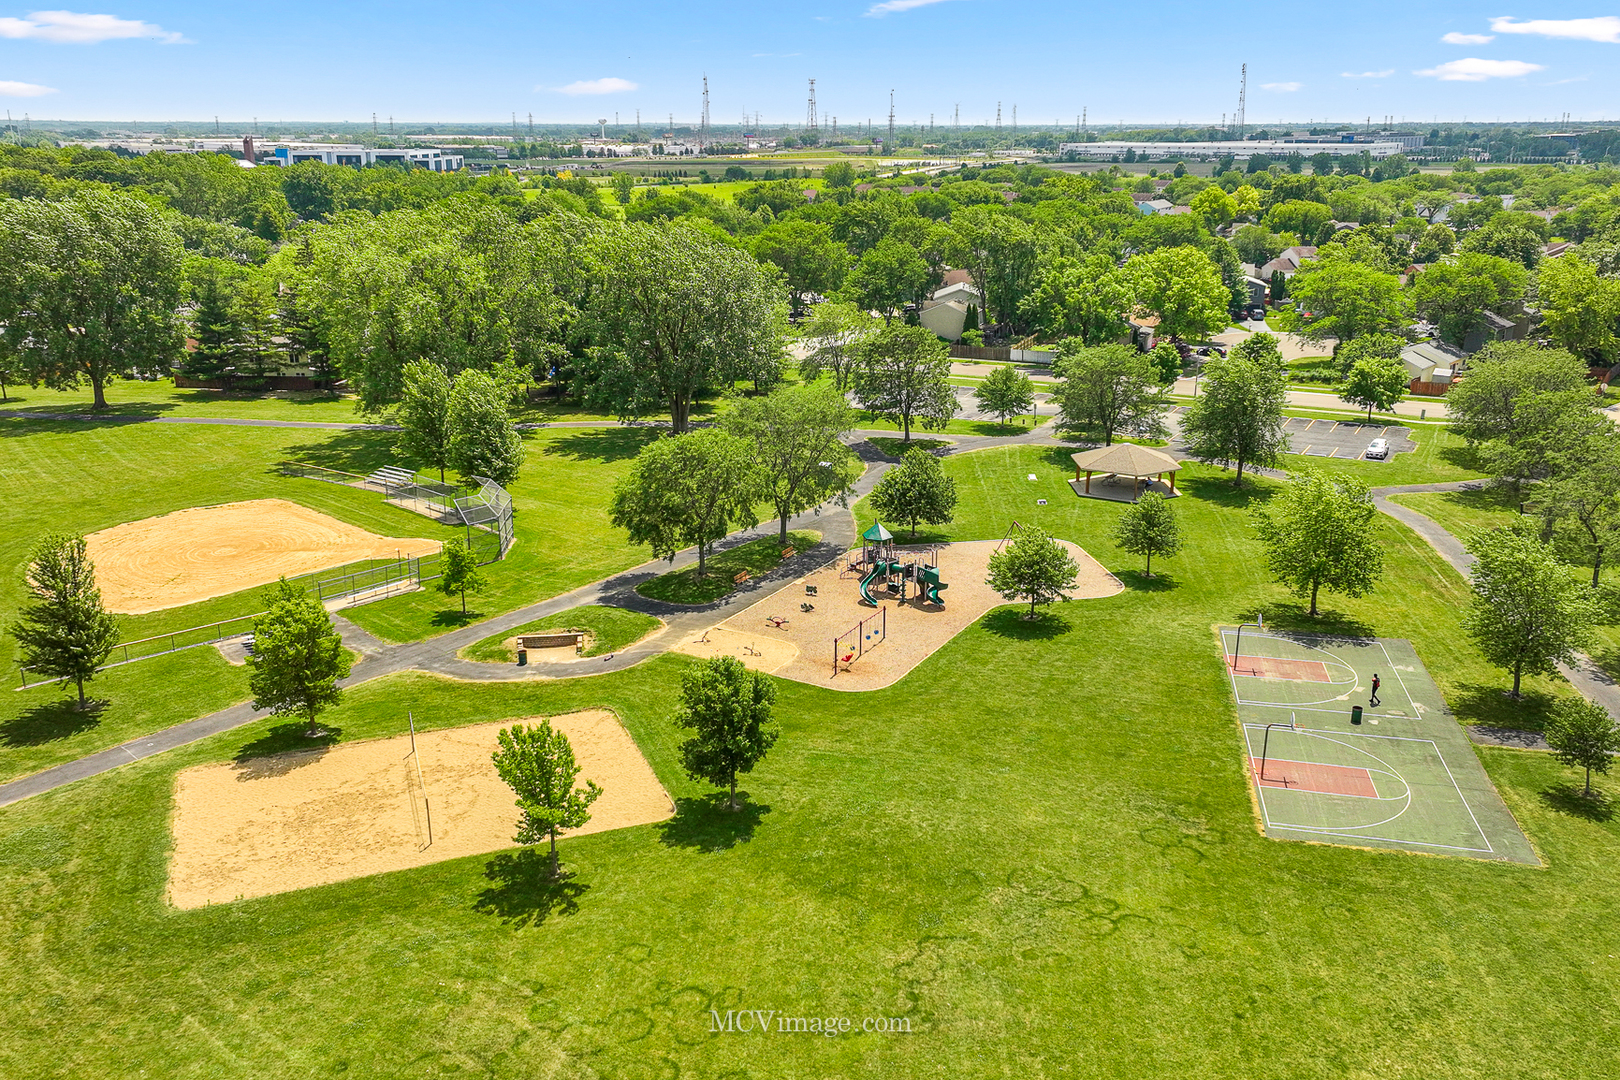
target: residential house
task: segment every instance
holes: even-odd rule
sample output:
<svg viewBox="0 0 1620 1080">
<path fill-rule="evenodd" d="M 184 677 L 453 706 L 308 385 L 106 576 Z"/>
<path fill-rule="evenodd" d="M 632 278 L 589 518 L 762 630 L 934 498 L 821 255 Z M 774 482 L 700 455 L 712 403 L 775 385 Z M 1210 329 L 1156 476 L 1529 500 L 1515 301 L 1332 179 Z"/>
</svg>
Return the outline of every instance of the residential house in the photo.
<svg viewBox="0 0 1620 1080">
<path fill-rule="evenodd" d="M 1487 310 L 1483 313 L 1484 321 L 1483 325 L 1470 332 L 1464 339 L 1462 351 L 1470 355 L 1480 350 L 1493 341 L 1503 341 L 1522 340 L 1527 336 L 1529 321 L 1527 317 L 1521 317 L 1517 321 Z"/>
<path fill-rule="evenodd" d="M 1290 278 L 1298 271 L 1302 262 L 1316 257 L 1317 247 L 1309 245 L 1298 245 L 1284 250 L 1277 257 L 1260 267 L 1257 276 L 1269 281 L 1273 274 L 1280 271 L 1285 279 Z"/>
<path fill-rule="evenodd" d="M 1137 209 L 1146 214 L 1158 214 L 1170 212 L 1174 209 L 1174 205 L 1168 200 L 1161 198 L 1152 198 L 1137 203 Z"/>
<path fill-rule="evenodd" d="M 937 290 L 929 300 L 923 302 L 918 314 L 920 324 L 938 336 L 954 342 L 960 339 L 964 330 L 969 308 L 978 308 L 978 325 L 984 326 L 982 294 L 969 280 L 949 281 L 953 273 L 965 276 L 965 271 L 947 272 L 947 283 Z"/>
<path fill-rule="evenodd" d="M 1440 396 L 1448 391 L 1465 359 L 1465 354 L 1454 346 L 1438 340 L 1431 339 L 1407 346 L 1399 355 L 1409 374 L 1409 389 L 1411 393 Z"/>
</svg>

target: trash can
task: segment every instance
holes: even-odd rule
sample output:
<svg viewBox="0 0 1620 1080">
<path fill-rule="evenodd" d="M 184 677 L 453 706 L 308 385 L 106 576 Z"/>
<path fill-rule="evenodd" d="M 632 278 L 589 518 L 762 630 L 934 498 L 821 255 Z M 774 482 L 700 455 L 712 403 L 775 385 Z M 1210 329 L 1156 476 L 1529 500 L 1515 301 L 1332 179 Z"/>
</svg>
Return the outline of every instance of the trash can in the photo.
<svg viewBox="0 0 1620 1080">
<path fill-rule="evenodd" d="M 1352 725 L 1362 725 L 1363 707 L 1358 705 L 1352 707 L 1351 718 Z"/>
<path fill-rule="evenodd" d="M 526 666 L 528 661 L 527 656 L 527 650 L 520 647 L 517 651 L 517 666 Z M 1359 707 L 1357 713 L 1357 722 L 1359 722 Z"/>
</svg>

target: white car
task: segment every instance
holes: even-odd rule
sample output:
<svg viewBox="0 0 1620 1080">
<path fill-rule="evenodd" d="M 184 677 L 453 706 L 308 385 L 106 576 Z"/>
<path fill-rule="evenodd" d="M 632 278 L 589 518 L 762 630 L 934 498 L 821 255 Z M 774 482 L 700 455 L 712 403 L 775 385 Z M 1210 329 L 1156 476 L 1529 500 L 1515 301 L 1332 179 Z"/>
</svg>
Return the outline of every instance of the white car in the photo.
<svg viewBox="0 0 1620 1080">
<path fill-rule="evenodd" d="M 1372 441 L 1364 453 L 1365 458 L 1370 459 L 1385 460 L 1389 454 L 1389 446 L 1387 440 L 1380 438 Z"/>
</svg>

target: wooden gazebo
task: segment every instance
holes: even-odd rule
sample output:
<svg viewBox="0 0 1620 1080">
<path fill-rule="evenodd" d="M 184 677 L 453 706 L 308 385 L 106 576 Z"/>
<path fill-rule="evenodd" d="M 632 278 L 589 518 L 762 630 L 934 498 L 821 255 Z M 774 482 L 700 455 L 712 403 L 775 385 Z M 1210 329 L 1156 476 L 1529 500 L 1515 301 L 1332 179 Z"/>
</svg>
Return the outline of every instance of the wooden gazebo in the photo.
<svg viewBox="0 0 1620 1080">
<path fill-rule="evenodd" d="M 1079 484 L 1084 473 L 1084 492 L 1089 495 L 1092 474 L 1100 473 L 1154 481 L 1168 474 L 1170 494 L 1176 494 L 1175 475 L 1181 466 L 1178 461 L 1166 454 L 1154 449 L 1134 444 L 1122 443 L 1071 454 L 1076 467 L 1075 483 Z"/>
</svg>

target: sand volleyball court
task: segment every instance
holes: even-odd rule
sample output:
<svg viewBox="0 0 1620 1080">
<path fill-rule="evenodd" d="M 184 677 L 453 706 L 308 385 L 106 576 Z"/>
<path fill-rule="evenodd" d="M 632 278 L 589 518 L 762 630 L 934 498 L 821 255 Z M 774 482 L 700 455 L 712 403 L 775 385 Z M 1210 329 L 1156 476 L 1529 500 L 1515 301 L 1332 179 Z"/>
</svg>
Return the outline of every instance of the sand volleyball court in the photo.
<svg viewBox="0 0 1620 1080">
<path fill-rule="evenodd" d="M 139 614 L 188 604 L 275 582 L 281 576 L 293 577 L 369 559 L 427 555 L 441 549 L 438 540 L 382 537 L 307 507 L 282 499 L 266 499 L 187 509 L 120 525 L 88 535 L 87 544 L 108 611 L 126 614 Z"/>
<path fill-rule="evenodd" d="M 174 907 L 187 908 L 283 892 L 513 847 L 518 818 L 513 792 L 497 777 L 491 758 L 500 728 L 535 722 L 537 718 L 515 719 L 417 734 L 414 758 L 409 735 L 186 769 L 176 776 L 168 898 Z M 552 718 L 553 727 L 567 733 L 581 768 L 580 783 L 589 778 L 603 787 L 588 824 L 568 835 L 581 835 L 664 820 L 674 815 L 674 805 L 631 737 L 611 712 L 594 710 Z"/>
</svg>

